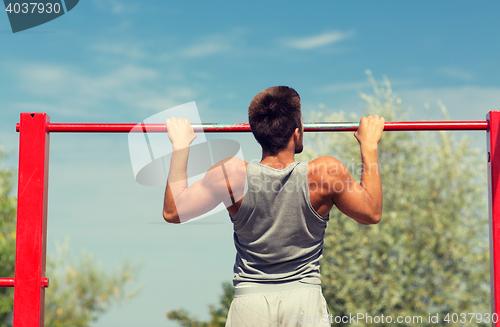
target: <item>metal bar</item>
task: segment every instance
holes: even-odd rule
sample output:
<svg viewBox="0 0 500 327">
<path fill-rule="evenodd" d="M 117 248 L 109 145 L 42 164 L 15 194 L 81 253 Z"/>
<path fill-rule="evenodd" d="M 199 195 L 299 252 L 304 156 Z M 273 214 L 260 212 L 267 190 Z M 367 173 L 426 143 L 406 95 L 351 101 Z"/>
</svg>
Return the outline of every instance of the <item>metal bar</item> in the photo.
<svg viewBox="0 0 500 327">
<path fill-rule="evenodd" d="M 487 117 L 490 127 L 487 136 L 488 166 L 489 215 L 489 226 L 490 236 L 489 240 L 490 246 L 490 274 L 491 296 L 491 305 L 492 313 L 500 314 L 500 224 L 500 193 L 498 188 L 500 180 L 500 111 L 490 111 Z M 492 327 L 498 324 L 492 323 Z"/>
<path fill-rule="evenodd" d="M 0 278 L 0 288 L 10 287 L 14 287 L 15 285 L 15 278 L 5 277 L 4 278 Z M 44 276 L 42 278 L 42 286 L 45 288 L 49 287 L 49 279 Z"/>
<path fill-rule="evenodd" d="M 14 314 L 13 318 L 15 327 L 42 327 L 44 323 L 45 293 L 45 288 L 48 282 L 44 276 L 46 264 L 45 257 L 46 252 L 48 175 L 49 145 L 49 134 L 45 129 L 50 120 L 49 116 L 44 113 L 21 113 L 21 130 L 20 134 L 17 221 L 14 302 Z"/>
<path fill-rule="evenodd" d="M 16 262 L 14 296 L 14 327 L 43 326 L 45 299 L 45 287 L 48 287 L 48 280 L 45 276 L 45 267 L 47 214 L 48 178 L 49 132 L 68 133 L 107 133 L 152 132 L 165 133 L 166 129 L 164 124 L 122 124 L 50 123 L 50 117 L 44 113 L 21 113 L 21 122 L 17 124 L 16 129 L 20 135 L 17 230 L 16 245 Z M 500 178 L 500 148 L 495 157 L 495 150 L 500 144 L 497 140 L 500 124 L 500 112 L 490 112 L 486 121 L 387 122 L 384 127 L 385 131 L 452 131 L 483 130 L 488 131 L 489 166 L 490 208 L 490 231 L 492 303 L 493 312 L 500 314 L 500 251 L 494 252 L 500 244 L 500 192 L 496 192 Z M 359 122 L 323 122 L 321 123 L 305 123 L 304 127 L 307 132 L 354 131 L 359 127 Z M 193 124 L 196 132 L 251 132 L 249 124 Z M 14 278 L 0 278 L 0 287 L 14 287 Z"/>
<path fill-rule="evenodd" d="M 143 127 L 147 132 L 154 133 L 165 133 L 166 129 L 164 124 L 147 124 L 125 123 L 48 123 L 46 128 L 48 132 L 57 133 L 116 133 L 143 132 Z M 458 131 L 475 130 L 488 130 L 488 121 L 440 121 L 418 122 L 386 122 L 384 131 L 449 131 L 454 130 Z M 356 131 L 360 122 L 313 122 L 311 123 L 304 123 L 304 128 L 306 132 L 333 132 Z M 246 123 L 228 124 L 220 124 L 205 123 L 192 125 L 196 132 L 214 133 L 251 132 L 250 126 Z M 21 130 L 18 123 L 15 130 Z"/>
<path fill-rule="evenodd" d="M 0 287 L 14 287 L 14 278 L 0 278 Z"/>
</svg>

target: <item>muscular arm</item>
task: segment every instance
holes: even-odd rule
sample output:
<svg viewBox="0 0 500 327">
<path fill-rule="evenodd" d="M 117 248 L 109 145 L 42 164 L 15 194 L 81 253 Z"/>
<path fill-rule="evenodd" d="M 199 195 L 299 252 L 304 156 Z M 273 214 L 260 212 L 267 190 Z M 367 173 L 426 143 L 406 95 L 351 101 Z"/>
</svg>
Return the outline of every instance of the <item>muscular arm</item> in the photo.
<svg viewBox="0 0 500 327">
<path fill-rule="evenodd" d="M 353 191 L 342 192 L 335 194 L 334 201 L 339 209 L 344 213 L 362 224 L 372 224 L 377 223 L 381 220 L 383 203 L 382 192 L 382 188 L 378 160 L 378 144 L 382 136 L 385 120 L 376 116 L 369 116 L 361 118 L 359 127 L 354 135 L 357 139 L 360 145 L 362 161 L 362 169 L 361 184 L 353 183 Z M 349 175 L 344 176 L 348 181 L 353 179 Z"/>
<path fill-rule="evenodd" d="M 244 185 L 246 166 L 245 162 L 236 158 L 230 158 L 223 160 L 212 167 L 202 179 L 187 187 L 187 163 L 189 155 L 189 146 L 196 136 L 188 120 L 174 118 L 166 122 L 168 132 L 173 148 L 171 163 L 166 186 L 163 209 L 163 218 L 170 223 L 179 223 L 184 222 L 208 212 L 223 202 L 228 208 L 241 198 Z"/>
<path fill-rule="evenodd" d="M 323 157 L 312 161 L 312 165 L 320 168 L 315 170 L 317 175 L 321 177 L 321 190 L 323 201 L 323 205 L 331 205 L 335 204 L 340 211 L 361 224 L 375 224 L 380 221 L 382 214 L 382 188 L 379 168 L 378 163 L 378 145 L 383 131 L 384 119 L 376 117 L 365 117 L 361 119 L 360 126 L 355 135 L 359 142 L 361 153 L 363 171 L 362 169 L 361 184 L 353 180 L 347 168 L 341 163 L 333 157 Z"/>
<path fill-rule="evenodd" d="M 173 157 L 166 188 L 163 210 L 163 216 L 166 221 L 170 223 L 179 223 L 184 222 L 210 211 L 222 202 L 228 207 L 232 205 L 229 190 L 229 181 L 226 177 L 222 168 L 224 165 L 220 163 L 212 167 L 201 180 L 187 187 L 187 177 L 186 172 L 187 158 L 188 154 L 182 150 L 174 160 L 174 154 Z"/>
<path fill-rule="evenodd" d="M 378 166 L 377 149 L 369 149 L 361 147 L 361 153 L 363 164 L 363 169 L 360 184 L 353 180 L 347 169 L 343 170 L 347 173 L 340 177 L 346 186 L 341 192 L 334 193 L 332 197 L 333 201 L 339 210 L 356 221 L 361 224 L 374 224 L 380 221 L 382 214 L 382 189 L 379 170 Z"/>
<path fill-rule="evenodd" d="M 175 223 L 180 223 L 179 214 L 176 207 L 180 204 L 179 197 L 187 189 L 187 164 L 189 153 L 189 146 L 196 137 L 196 135 L 187 119 L 179 119 L 173 118 L 166 120 L 166 126 L 169 138 L 172 143 L 173 150 L 172 155 L 170 168 L 167 180 L 163 210 L 164 219 L 168 222 Z"/>
</svg>

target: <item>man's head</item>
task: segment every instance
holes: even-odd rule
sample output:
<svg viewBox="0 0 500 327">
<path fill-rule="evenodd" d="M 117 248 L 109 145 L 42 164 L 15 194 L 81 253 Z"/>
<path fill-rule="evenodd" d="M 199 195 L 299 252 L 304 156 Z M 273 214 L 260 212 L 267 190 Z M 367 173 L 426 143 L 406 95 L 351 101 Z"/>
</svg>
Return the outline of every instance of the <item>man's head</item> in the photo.
<svg viewBox="0 0 500 327">
<path fill-rule="evenodd" d="M 297 92 L 292 88 L 285 86 L 274 86 L 266 89 L 255 96 L 251 102 L 249 108 L 249 123 L 254 136 L 263 149 L 271 155 L 275 155 L 286 148 L 294 132 L 299 129 L 300 134 L 299 145 L 295 152 L 299 154 L 302 150 L 302 136 L 301 107 L 300 98 Z"/>
</svg>

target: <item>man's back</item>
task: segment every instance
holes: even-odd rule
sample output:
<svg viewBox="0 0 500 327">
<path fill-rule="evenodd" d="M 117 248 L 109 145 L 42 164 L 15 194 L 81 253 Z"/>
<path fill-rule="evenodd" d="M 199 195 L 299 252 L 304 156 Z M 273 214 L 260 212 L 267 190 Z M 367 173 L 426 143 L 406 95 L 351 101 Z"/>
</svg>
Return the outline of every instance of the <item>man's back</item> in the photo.
<svg viewBox="0 0 500 327">
<path fill-rule="evenodd" d="M 308 164 L 295 162 L 282 169 L 277 169 L 258 163 L 248 164 L 246 172 L 247 189 L 238 211 L 230 217 L 234 225 L 234 238 L 237 254 L 234 270 L 235 276 L 234 281 L 235 287 L 241 283 L 279 283 L 291 281 L 300 281 L 312 284 L 320 284 L 319 262 L 322 256 L 324 232 L 328 221 L 328 215 L 321 217 L 312 207 L 309 195 Z"/>
<path fill-rule="evenodd" d="M 346 167 L 333 157 L 322 157 L 305 164 L 295 163 L 294 154 L 302 152 L 304 131 L 299 94 L 289 87 L 279 86 L 266 89 L 255 96 L 249 107 L 249 121 L 252 132 L 262 148 L 261 170 L 273 173 L 279 182 L 273 186 L 283 187 L 282 192 L 255 190 L 252 185 L 253 175 L 259 176 L 258 172 L 253 172 L 253 166 L 237 158 L 229 158 L 220 162 L 210 169 L 203 179 L 188 187 L 186 170 L 190 144 L 196 136 L 187 120 L 172 119 L 165 122 L 174 151 L 165 192 L 163 215 L 166 222 L 177 223 L 191 219 L 209 211 L 222 202 L 233 217 L 235 232 L 235 242 L 238 252 L 236 265 L 235 296 L 230 308 L 226 326 L 253 326 L 257 327 L 294 326 L 302 325 L 300 318 L 305 316 L 314 319 L 306 322 L 310 326 L 329 326 L 328 309 L 319 284 L 319 261 L 321 257 L 326 217 L 333 205 L 348 216 L 362 224 L 373 224 L 380 221 L 382 213 L 382 189 L 378 165 L 377 150 L 384 126 L 384 119 L 377 116 L 363 117 L 354 135 L 359 142 L 363 164 L 363 170 L 360 183 L 354 181 Z M 304 187 L 287 195 L 285 184 L 297 180 Z M 246 196 L 244 192 L 246 180 L 250 181 Z M 258 184 L 264 184 L 261 175 Z M 245 178 L 248 169 L 250 175 Z"/>
</svg>

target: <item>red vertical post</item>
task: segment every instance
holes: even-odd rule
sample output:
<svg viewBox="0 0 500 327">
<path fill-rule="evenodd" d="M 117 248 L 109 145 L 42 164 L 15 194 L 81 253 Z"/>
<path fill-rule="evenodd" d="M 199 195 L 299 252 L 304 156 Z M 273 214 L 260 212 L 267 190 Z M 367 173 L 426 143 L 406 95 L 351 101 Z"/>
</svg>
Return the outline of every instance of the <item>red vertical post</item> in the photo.
<svg viewBox="0 0 500 327">
<path fill-rule="evenodd" d="M 487 132 L 488 169 L 489 209 L 490 252 L 490 272 L 491 294 L 491 302 L 492 314 L 495 313 L 500 316 L 500 183 L 500 117 L 500 111 L 490 111 L 487 117 L 489 128 Z M 492 326 L 498 325 L 493 322 Z"/>
<path fill-rule="evenodd" d="M 50 117 L 44 113 L 21 113 L 20 124 L 20 134 L 17 221 L 14 302 L 14 327 L 43 327 L 44 323 L 45 295 L 46 240 L 47 228 L 47 205 L 49 149 L 49 134 L 46 129 L 46 124 L 50 121 Z"/>
</svg>

